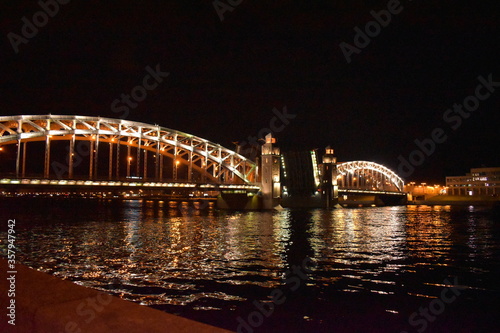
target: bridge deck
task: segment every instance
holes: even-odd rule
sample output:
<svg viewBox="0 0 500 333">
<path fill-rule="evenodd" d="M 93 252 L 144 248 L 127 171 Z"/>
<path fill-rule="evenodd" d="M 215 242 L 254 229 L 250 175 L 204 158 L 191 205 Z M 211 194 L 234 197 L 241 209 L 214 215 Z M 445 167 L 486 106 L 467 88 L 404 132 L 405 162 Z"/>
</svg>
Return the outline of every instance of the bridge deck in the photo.
<svg viewBox="0 0 500 333">
<path fill-rule="evenodd" d="M 0 185 L 25 185 L 27 186 L 34 185 L 42 187 L 59 186 L 64 186 L 69 188 L 74 187 L 118 187 L 126 187 L 131 188 L 136 187 L 157 188 L 195 188 L 205 190 L 233 189 L 250 190 L 259 190 L 260 186 L 256 185 L 242 184 L 221 184 L 176 182 L 132 181 L 117 181 L 95 180 L 68 180 L 46 179 L 26 179 L 4 178 L 0 180 Z"/>
</svg>

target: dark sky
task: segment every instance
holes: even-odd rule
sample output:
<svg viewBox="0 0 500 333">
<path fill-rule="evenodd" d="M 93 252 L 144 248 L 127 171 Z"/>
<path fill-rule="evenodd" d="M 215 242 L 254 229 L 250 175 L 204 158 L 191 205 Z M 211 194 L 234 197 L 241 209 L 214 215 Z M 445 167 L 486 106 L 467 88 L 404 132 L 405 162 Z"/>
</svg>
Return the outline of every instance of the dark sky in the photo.
<svg viewBox="0 0 500 333">
<path fill-rule="evenodd" d="M 401 1 L 402 10 L 357 54 L 353 54 L 351 63 L 347 63 L 339 44 L 345 42 L 353 45 L 356 25 L 364 31 L 366 24 L 374 19 L 369 12 L 387 9 L 387 1 L 265 1 L 244 0 L 231 11 L 225 11 L 222 23 L 211 1 L 89 1 L 73 0 L 59 8 L 59 12 L 15 53 L 7 34 L 11 32 L 22 36 L 23 15 L 30 21 L 41 8 L 37 1 L 17 1 L 1 5 L 1 115 L 28 114 L 67 114 L 96 115 L 118 118 L 121 114 L 112 111 L 112 102 L 141 83 L 146 74 L 146 66 L 156 67 L 171 74 L 127 115 L 126 119 L 153 123 L 194 134 L 233 148 L 232 141 L 243 141 L 269 126 L 275 108 L 297 115 L 277 136 L 283 150 L 334 147 L 339 160 L 372 160 L 397 170 L 400 155 L 406 158 L 417 148 L 413 140 L 429 138 L 434 128 L 442 128 L 447 136 L 445 142 L 437 144 L 434 152 L 405 179 L 444 182 L 444 176 L 462 174 L 472 167 L 499 165 L 500 86 L 454 131 L 443 119 L 445 112 L 475 92 L 480 74 L 500 82 L 499 44 L 500 40 L 500 12 L 495 1 Z"/>
</svg>

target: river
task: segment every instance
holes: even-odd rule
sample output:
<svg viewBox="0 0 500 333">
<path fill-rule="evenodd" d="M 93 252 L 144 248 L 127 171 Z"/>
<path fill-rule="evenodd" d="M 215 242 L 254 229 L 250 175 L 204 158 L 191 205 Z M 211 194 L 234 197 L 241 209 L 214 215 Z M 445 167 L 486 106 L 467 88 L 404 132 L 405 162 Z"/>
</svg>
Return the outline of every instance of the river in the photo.
<svg viewBox="0 0 500 333">
<path fill-rule="evenodd" d="M 170 208 L 167 202 L 134 200 L 126 201 L 110 201 L 95 199 L 50 199 L 4 198 L 0 200 L 0 253 L 6 258 L 7 219 L 15 219 L 19 262 L 26 265 L 82 285 L 100 289 L 128 300 L 210 324 L 243 332 L 498 332 L 500 297 L 500 210 L 492 207 L 404 206 L 336 209 L 286 210 L 271 212 L 237 211 L 201 211 Z"/>
</svg>

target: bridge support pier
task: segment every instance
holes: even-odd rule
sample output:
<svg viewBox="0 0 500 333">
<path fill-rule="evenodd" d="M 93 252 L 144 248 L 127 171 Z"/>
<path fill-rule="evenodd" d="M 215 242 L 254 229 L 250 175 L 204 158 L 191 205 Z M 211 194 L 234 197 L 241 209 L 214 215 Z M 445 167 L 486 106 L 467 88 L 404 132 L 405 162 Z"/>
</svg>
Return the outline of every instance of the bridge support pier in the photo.
<svg viewBox="0 0 500 333">
<path fill-rule="evenodd" d="M 328 146 L 322 160 L 322 180 L 321 185 L 322 193 L 322 197 L 326 208 L 331 208 L 338 204 L 338 194 L 337 173 L 336 158 L 334 155 L 334 149 Z"/>
<path fill-rule="evenodd" d="M 156 144 L 156 153 L 154 157 L 155 157 L 155 178 L 156 180 L 160 180 L 161 179 L 160 174 L 160 144 L 158 141 Z M 159 137 L 159 134 L 158 135 Z"/>
<path fill-rule="evenodd" d="M 121 135 L 118 135 L 117 139 L 116 154 L 115 171 L 115 175 L 116 179 L 119 179 L 120 177 L 120 155 L 121 145 L 120 143 L 121 139 Z M 121 130 L 121 125 L 119 126 L 120 130 Z M 126 158 L 128 159 L 128 157 Z M 127 161 L 128 164 L 128 160 Z"/>
<path fill-rule="evenodd" d="M 44 178 L 48 179 L 49 178 L 50 168 L 50 135 L 47 135 L 46 138 L 45 152 L 44 163 Z"/>
<path fill-rule="evenodd" d="M 146 180 L 147 178 L 148 164 L 147 166 L 148 153 L 146 149 L 144 149 L 144 161 L 143 165 L 144 169 L 143 174 L 143 179 Z"/>
<path fill-rule="evenodd" d="M 94 142 L 92 136 L 90 141 L 89 164 L 89 179 L 95 179 L 93 178 L 94 158 Z"/>
<path fill-rule="evenodd" d="M 114 179 L 112 178 L 113 174 L 113 142 L 110 142 L 109 145 L 109 150 L 108 167 L 108 179 Z"/>
<path fill-rule="evenodd" d="M 159 180 L 162 181 L 163 179 L 163 171 L 164 157 L 163 155 L 159 155 Z"/>
<path fill-rule="evenodd" d="M 71 180 L 73 178 L 74 174 L 74 157 L 75 139 L 75 134 L 72 134 L 71 139 L 69 144 L 68 167 L 68 176 Z"/>
<path fill-rule="evenodd" d="M 95 137 L 94 157 L 94 165 L 92 179 L 98 179 L 98 167 L 99 149 L 99 134 L 96 134 Z"/>
<path fill-rule="evenodd" d="M 131 153 L 131 147 L 129 142 L 129 145 L 127 147 L 127 170 L 126 177 L 129 178 L 130 178 L 130 171 L 132 158 Z"/>
<path fill-rule="evenodd" d="M 137 142 L 136 159 L 136 177 L 140 177 L 141 175 L 140 171 L 141 169 L 141 149 L 142 139 L 141 135 L 140 135 Z M 140 126 L 138 129 L 139 133 L 142 133 L 142 129 Z"/>
<path fill-rule="evenodd" d="M 20 174 L 20 166 L 21 148 L 21 140 L 19 137 L 17 145 L 16 165 L 16 177 L 19 178 Z"/>
<path fill-rule="evenodd" d="M 24 179 L 26 172 L 26 156 L 27 148 L 27 144 L 26 140 L 23 144 L 23 150 L 22 155 L 23 153 L 22 162 L 22 176 Z"/>
</svg>

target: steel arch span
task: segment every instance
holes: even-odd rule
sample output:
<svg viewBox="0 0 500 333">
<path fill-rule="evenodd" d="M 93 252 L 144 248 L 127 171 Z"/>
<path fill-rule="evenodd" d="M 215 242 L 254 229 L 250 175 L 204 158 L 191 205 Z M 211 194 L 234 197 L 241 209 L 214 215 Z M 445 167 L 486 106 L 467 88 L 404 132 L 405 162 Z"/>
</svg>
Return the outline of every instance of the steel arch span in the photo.
<svg viewBox="0 0 500 333">
<path fill-rule="evenodd" d="M 17 177 L 24 177 L 26 172 L 26 152 L 30 150 L 27 143 L 39 141 L 45 142 L 43 171 L 45 178 L 50 178 L 55 172 L 54 160 L 51 164 L 51 143 L 55 141 L 69 141 L 63 165 L 56 165 L 62 172 L 57 178 L 74 178 L 77 161 L 82 159 L 75 147 L 75 142 L 85 141 L 88 148 L 85 163 L 88 167 L 88 175 L 92 180 L 106 173 L 109 179 L 123 178 L 125 167 L 129 178 L 132 163 L 137 177 L 164 179 L 166 170 L 171 172 L 173 180 L 177 180 L 178 169 L 184 168 L 185 180 L 191 181 L 237 183 L 248 184 L 257 182 L 257 166 L 254 162 L 235 152 L 220 145 L 190 134 L 156 125 L 120 119 L 71 115 L 48 115 L 32 115 L 0 116 L 0 146 L 17 145 L 15 156 L 15 172 Z M 105 169 L 99 159 L 107 159 Z M 122 151 L 125 145 L 126 153 Z M 165 159 L 171 162 L 166 164 Z"/>
<path fill-rule="evenodd" d="M 337 181 L 339 185 L 339 188 L 356 188 L 370 190 L 395 190 L 400 192 L 404 192 L 404 181 L 398 175 L 388 168 L 380 164 L 368 161 L 352 161 L 337 164 L 337 170 L 338 174 Z"/>
</svg>

